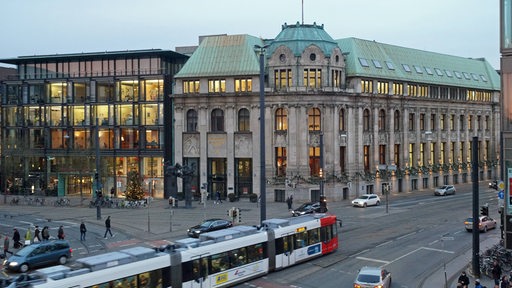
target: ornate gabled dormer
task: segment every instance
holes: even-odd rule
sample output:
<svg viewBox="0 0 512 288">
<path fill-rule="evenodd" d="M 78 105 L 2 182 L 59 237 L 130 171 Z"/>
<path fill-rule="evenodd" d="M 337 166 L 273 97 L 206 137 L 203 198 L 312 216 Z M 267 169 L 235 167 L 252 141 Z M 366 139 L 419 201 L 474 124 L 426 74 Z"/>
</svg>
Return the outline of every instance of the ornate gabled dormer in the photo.
<svg viewBox="0 0 512 288">
<path fill-rule="evenodd" d="M 286 23 L 282 26 L 282 30 L 272 42 L 267 49 L 267 53 L 269 77 L 269 86 L 276 91 L 312 91 L 341 89 L 344 85 L 345 79 L 345 65 L 342 52 L 338 45 L 329 34 L 325 32 L 323 25 L 311 24 L 302 24 L 298 23 L 295 25 L 287 25 Z"/>
</svg>

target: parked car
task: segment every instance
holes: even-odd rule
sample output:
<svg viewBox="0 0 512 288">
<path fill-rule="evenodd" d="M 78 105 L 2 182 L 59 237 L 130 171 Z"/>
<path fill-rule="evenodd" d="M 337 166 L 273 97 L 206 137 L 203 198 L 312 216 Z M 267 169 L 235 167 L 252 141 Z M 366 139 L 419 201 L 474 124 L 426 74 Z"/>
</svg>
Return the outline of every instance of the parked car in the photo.
<svg viewBox="0 0 512 288">
<path fill-rule="evenodd" d="M 436 188 L 434 192 L 434 195 L 439 196 L 444 196 L 452 194 L 453 196 L 456 192 L 456 190 L 454 186 L 452 185 L 443 185 L 443 186 Z"/>
<path fill-rule="evenodd" d="M 360 196 L 352 201 L 352 204 L 353 206 L 364 207 L 375 205 L 380 205 L 381 200 L 380 199 L 378 195 L 374 194 L 364 194 Z"/>
<path fill-rule="evenodd" d="M 487 232 L 487 230 L 496 228 L 498 226 L 497 225 L 496 221 L 492 218 L 488 216 L 479 216 L 479 231 L 482 232 Z M 467 218 L 465 222 L 464 222 L 466 230 L 470 233 L 473 229 L 473 218 L 471 217 Z"/>
<path fill-rule="evenodd" d="M 391 283 L 392 281 L 391 277 L 391 273 L 384 269 L 377 267 L 370 267 L 366 266 L 361 268 L 354 282 L 353 288 L 372 288 L 376 287 L 387 288 L 391 287 Z"/>
<path fill-rule="evenodd" d="M 197 225 L 189 228 L 187 231 L 188 236 L 190 237 L 197 238 L 203 233 L 214 231 L 227 228 L 232 227 L 232 222 L 228 220 L 222 219 L 214 218 L 212 219 L 208 219 Z"/>
<path fill-rule="evenodd" d="M 321 208 L 320 202 L 307 202 L 298 207 L 298 208 L 291 211 L 293 217 L 294 216 L 299 216 L 307 214 L 318 213 L 323 213 L 327 212 L 327 208 L 325 208 L 325 211 L 322 211 L 322 206 Z"/>
<path fill-rule="evenodd" d="M 15 253 L 9 258 L 5 260 L 3 264 L 6 269 L 13 271 L 26 272 L 30 269 L 55 264 L 65 264 L 72 255 L 72 250 L 69 244 L 66 240 L 56 240 L 52 241 L 47 241 L 36 243 L 26 246 Z"/>
</svg>

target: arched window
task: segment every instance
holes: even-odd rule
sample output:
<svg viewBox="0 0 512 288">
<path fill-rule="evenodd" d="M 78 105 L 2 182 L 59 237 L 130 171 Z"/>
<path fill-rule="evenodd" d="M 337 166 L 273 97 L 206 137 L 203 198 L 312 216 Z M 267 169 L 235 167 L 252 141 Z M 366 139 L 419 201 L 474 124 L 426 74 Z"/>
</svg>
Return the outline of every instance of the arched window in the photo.
<svg viewBox="0 0 512 288">
<path fill-rule="evenodd" d="M 386 129 L 386 113 L 384 109 L 380 109 L 382 110 L 379 110 L 379 116 L 378 127 L 379 131 L 385 131 Z"/>
<path fill-rule="evenodd" d="M 198 115 L 196 110 L 195 110 L 192 109 L 187 111 L 187 127 L 187 132 L 196 132 L 197 130 Z"/>
<path fill-rule="evenodd" d="M 222 110 L 220 109 L 214 109 L 211 113 L 211 131 L 214 132 L 223 132 L 224 130 L 224 114 Z"/>
<path fill-rule="evenodd" d="M 309 131 L 320 131 L 321 129 L 321 116 L 320 109 L 316 108 L 310 108 L 308 112 L 308 123 Z"/>
<path fill-rule="evenodd" d="M 370 129 L 370 111 L 367 109 L 366 108 L 363 112 L 363 131 L 369 131 Z"/>
<path fill-rule="evenodd" d="M 341 109 L 339 113 L 339 130 L 342 131 L 346 131 L 346 113 L 345 109 Z"/>
<path fill-rule="evenodd" d="M 238 115 L 238 131 L 249 131 L 250 129 L 250 114 L 248 109 L 244 108 L 243 108 L 239 110 Z"/>
<path fill-rule="evenodd" d="M 400 131 L 401 123 L 400 111 L 399 110 L 395 110 L 394 115 L 394 131 Z"/>
<path fill-rule="evenodd" d="M 278 108 L 275 113 L 275 130 L 287 131 L 287 110 L 283 108 Z"/>
</svg>

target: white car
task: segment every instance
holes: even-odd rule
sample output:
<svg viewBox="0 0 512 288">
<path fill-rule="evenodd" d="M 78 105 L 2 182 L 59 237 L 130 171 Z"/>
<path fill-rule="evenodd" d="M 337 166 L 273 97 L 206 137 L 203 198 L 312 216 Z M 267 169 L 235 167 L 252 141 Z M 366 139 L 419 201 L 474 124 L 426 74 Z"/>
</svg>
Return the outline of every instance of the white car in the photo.
<svg viewBox="0 0 512 288">
<path fill-rule="evenodd" d="M 445 196 L 451 194 L 455 194 L 456 192 L 456 190 L 454 186 L 452 185 L 444 185 L 435 189 L 434 195 Z"/>
<path fill-rule="evenodd" d="M 377 267 L 368 267 L 364 266 L 366 267 L 361 268 L 354 282 L 353 288 L 371 288 L 378 287 L 387 288 L 391 287 L 391 273 L 384 269 Z"/>
<path fill-rule="evenodd" d="M 379 196 L 375 194 L 364 194 L 360 196 L 352 201 L 352 204 L 353 206 L 364 207 L 375 205 L 380 205 L 380 201 L 381 203 Z"/>
</svg>

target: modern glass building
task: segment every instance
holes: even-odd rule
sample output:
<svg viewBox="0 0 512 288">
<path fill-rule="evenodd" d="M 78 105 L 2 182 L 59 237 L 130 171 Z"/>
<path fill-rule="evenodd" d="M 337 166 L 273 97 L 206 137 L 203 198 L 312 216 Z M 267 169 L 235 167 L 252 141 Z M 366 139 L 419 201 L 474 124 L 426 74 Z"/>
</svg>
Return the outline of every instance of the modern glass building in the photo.
<svg viewBox="0 0 512 288">
<path fill-rule="evenodd" d="M 1 165 L 3 190 L 9 193 L 40 193 L 53 196 L 76 195 L 89 198 L 95 189 L 94 181 L 96 172 L 104 194 L 112 193 L 118 195 L 125 190 L 127 172 L 134 170 L 140 172 L 146 193 L 155 197 L 163 197 L 163 158 L 166 145 L 173 145 L 164 141 L 164 97 L 171 93 L 172 77 L 183 65 L 189 57 L 175 52 L 157 49 L 113 52 L 64 54 L 21 57 L 10 59 L 0 59 L 0 63 L 11 64 L 17 67 L 17 75 L 8 75 L 1 85 Z"/>
</svg>

